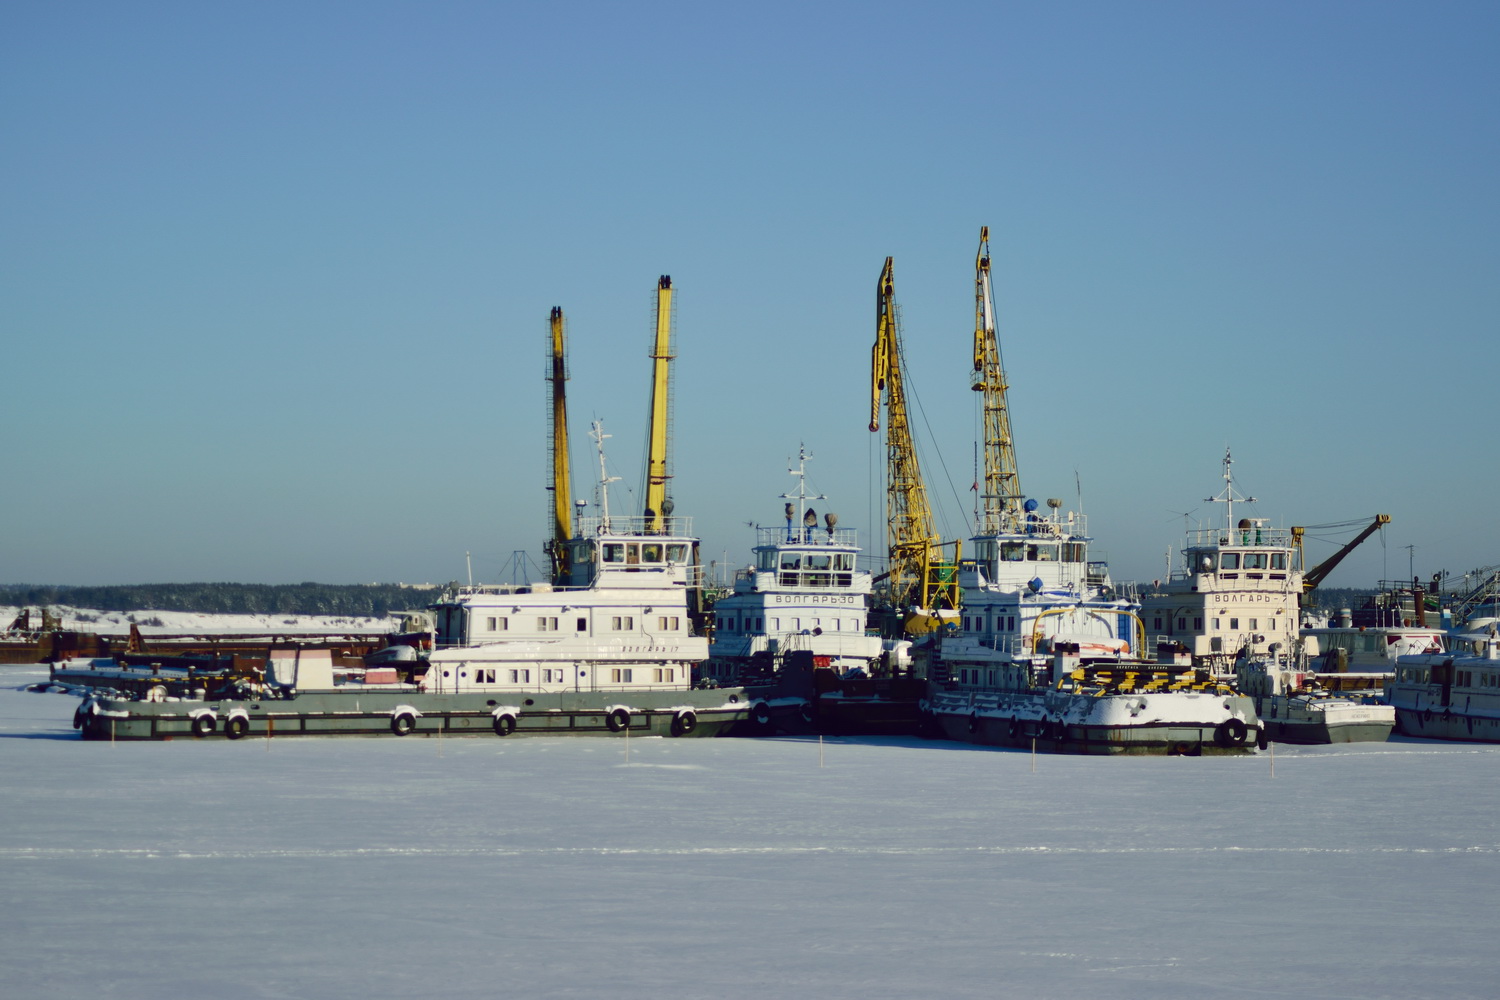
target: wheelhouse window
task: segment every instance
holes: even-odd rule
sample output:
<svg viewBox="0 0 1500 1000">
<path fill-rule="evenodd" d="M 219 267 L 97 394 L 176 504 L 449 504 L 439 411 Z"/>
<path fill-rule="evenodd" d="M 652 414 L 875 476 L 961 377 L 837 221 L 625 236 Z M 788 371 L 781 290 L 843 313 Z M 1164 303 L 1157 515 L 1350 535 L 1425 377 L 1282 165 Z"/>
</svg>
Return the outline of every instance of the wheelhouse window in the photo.
<svg viewBox="0 0 1500 1000">
<path fill-rule="evenodd" d="M 1270 554 L 1270 567 L 1274 570 L 1285 570 L 1287 567 L 1287 557 L 1285 552 L 1274 552 Z"/>
<path fill-rule="evenodd" d="M 685 564 L 688 560 L 688 545 L 681 543 L 671 543 L 666 545 L 666 558 L 669 563 L 678 564 Z"/>
<path fill-rule="evenodd" d="M 625 561 L 625 547 L 624 543 L 605 543 L 602 547 L 602 562 L 609 564 L 623 564 Z"/>
<path fill-rule="evenodd" d="M 1240 557 L 1239 553 L 1227 552 L 1221 554 L 1220 563 L 1220 568 L 1227 570 L 1239 569 L 1240 563 Z"/>
<path fill-rule="evenodd" d="M 1001 542 L 1000 551 L 1000 560 L 1006 562 L 1018 562 L 1025 561 L 1026 557 L 1027 547 L 1024 543 L 1016 541 Z"/>
<path fill-rule="evenodd" d="M 1244 554 L 1243 561 L 1243 568 L 1247 569 L 1256 569 L 1263 570 L 1268 568 L 1268 553 L 1262 552 L 1251 552 Z"/>
</svg>

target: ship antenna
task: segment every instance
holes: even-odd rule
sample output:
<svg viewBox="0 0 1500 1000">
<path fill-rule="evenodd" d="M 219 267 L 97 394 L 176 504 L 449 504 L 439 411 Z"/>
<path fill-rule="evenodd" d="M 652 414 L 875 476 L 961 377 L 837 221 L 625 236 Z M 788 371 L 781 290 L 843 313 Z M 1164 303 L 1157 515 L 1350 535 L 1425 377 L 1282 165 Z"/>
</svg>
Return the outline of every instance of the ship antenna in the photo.
<svg viewBox="0 0 1500 1000">
<path fill-rule="evenodd" d="M 806 493 L 805 472 L 805 463 L 814 456 L 806 452 L 804 443 L 799 443 L 799 453 L 797 467 L 791 468 L 789 459 L 789 474 L 798 477 L 798 487 L 796 493 L 781 494 L 781 499 L 790 501 L 795 499 L 798 503 L 796 518 L 798 522 L 806 524 L 806 503 L 809 499 L 816 500 L 823 500 L 827 499 L 824 494 L 810 495 Z M 790 522 L 792 517 L 791 504 L 787 503 L 787 514 Z"/>
<path fill-rule="evenodd" d="M 1257 498 L 1241 496 L 1236 497 L 1232 478 L 1232 457 L 1229 449 L 1226 445 L 1226 453 L 1223 461 L 1224 467 L 1223 478 L 1227 484 L 1221 494 L 1210 498 L 1205 498 L 1205 502 L 1218 502 L 1226 504 L 1226 534 L 1231 538 L 1235 529 L 1232 512 L 1234 501 L 1238 498 L 1241 502 L 1250 503 L 1256 502 Z"/>
<path fill-rule="evenodd" d="M 599 488 L 600 496 L 601 526 L 604 532 L 610 532 L 610 519 L 608 499 L 608 483 L 618 481 L 620 477 L 611 477 L 607 475 L 604 447 L 604 441 L 612 436 L 603 432 L 601 420 L 596 419 L 592 423 L 590 436 L 596 443 L 600 471 Z"/>
</svg>

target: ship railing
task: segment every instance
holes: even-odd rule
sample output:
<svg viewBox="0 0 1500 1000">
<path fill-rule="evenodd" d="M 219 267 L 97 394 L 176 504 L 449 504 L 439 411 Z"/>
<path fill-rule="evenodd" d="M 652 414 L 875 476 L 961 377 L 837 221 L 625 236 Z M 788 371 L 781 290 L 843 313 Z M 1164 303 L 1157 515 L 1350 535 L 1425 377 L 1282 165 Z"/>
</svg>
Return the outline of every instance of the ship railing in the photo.
<svg viewBox="0 0 1500 1000">
<path fill-rule="evenodd" d="M 825 527 L 814 526 L 810 527 L 792 525 L 779 527 L 757 526 L 757 546 L 796 545 L 822 545 L 850 548 L 858 547 L 858 529 L 846 528 L 836 528 L 831 532 Z"/>
<path fill-rule="evenodd" d="M 1188 545 L 1193 546 L 1210 546 L 1217 545 L 1252 546 L 1290 548 L 1292 544 L 1291 529 L 1253 525 L 1248 528 L 1236 527 L 1232 530 L 1226 527 L 1193 529 L 1188 532 Z"/>
<path fill-rule="evenodd" d="M 601 516 L 591 515 L 578 518 L 577 537 L 588 537 L 598 535 L 647 536 L 656 537 L 692 537 L 692 518 L 684 516 L 659 517 L 651 519 L 635 515 L 611 515 L 607 521 Z"/>
</svg>

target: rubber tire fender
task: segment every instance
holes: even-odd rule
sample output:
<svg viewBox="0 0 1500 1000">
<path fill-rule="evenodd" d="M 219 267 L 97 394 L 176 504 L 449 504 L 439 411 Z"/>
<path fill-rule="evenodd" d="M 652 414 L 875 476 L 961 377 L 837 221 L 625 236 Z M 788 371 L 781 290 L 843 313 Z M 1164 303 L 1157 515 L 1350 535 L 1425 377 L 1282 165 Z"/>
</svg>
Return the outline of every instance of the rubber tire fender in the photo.
<svg viewBox="0 0 1500 1000">
<path fill-rule="evenodd" d="M 695 712 L 691 710 L 683 710 L 675 715 L 672 720 L 670 729 L 672 736 L 679 737 L 691 734 L 697 728 L 697 717 Z"/>
<path fill-rule="evenodd" d="M 628 729 L 631 721 L 631 714 L 623 708 L 616 708 L 610 712 L 606 718 L 606 725 L 610 732 L 620 732 Z"/>
<path fill-rule="evenodd" d="M 763 729 L 767 729 L 771 727 L 772 723 L 771 711 L 768 704 L 764 702 L 757 702 L 752 709 L 750 716 L 755 725 Z"/>
<path fill-rule="evenodd" d="M 85 712 L 83 705 L 80 705 L 75 711 L 73 718 L 73 729 L 82 729 L 83 725 L 88 713 Z"/>
<path fill-rule="evenodd" d="M 493 722 L 493 728 L 496 735 L 502 737 L 507 736 L 515 731 L 517 722 L 516 718 L 513 714 L 507 713 L 500 713 L 495 716 Z"/>
<path fill-rule="evenodd" d="M 215 717 L 211 713 L 205 712 L 194 717 L 191 724 L 191 730 L 194 738 L 202 738 L 212 733 L 216 725 Z"/>
<path fill-rule="evenodd" d="M 975 733 L 979 730 L 980 724 L 978 713 L 970 713 L 967 724 L 967 731 L 971 734 Z"/>
<path fill-rule="evenodd" d="M 1244 745 L 1248 737 L 1248 727 L 1243 720 L 1236 718 L 1231 718 L 1219 724 L 1215 731 L 1215 742 L 1222 748 L 1227 749 Z"/>
<path fill-rule="evenodd" d="M 407 735 L 416 728 L 416 718 L 409 712 L 402 711 L 394 715 L 391 721 L 391 729 L 394 735 L 401 736 Z"/>
<path fill-rule="evenodd" d="M 233 741 L 243 738 L 248 732 L 249 724 L 247 717 L 237 715 L 226 720 L 224 727 L 226 737 Z"/>
</svg>

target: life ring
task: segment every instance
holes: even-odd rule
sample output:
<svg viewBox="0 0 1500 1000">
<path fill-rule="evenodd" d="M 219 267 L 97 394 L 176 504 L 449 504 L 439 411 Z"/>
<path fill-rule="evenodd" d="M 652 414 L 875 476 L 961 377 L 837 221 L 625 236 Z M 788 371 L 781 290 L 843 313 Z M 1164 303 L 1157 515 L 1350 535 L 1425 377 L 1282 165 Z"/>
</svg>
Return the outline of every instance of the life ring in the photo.
<svg viewBox="0 0 1500 1000">
<path fill-rule="evenodd" d="M 621 732 L 629 727 L 631 719 L 630 713 L 622 708 L 616 708 L 607 715 L 606 722 L 607 728 L 612 732 Z"/>
<path fill-rule="evenodd" d="M 671 734 L 675 737 L 679 737 L 689 735 L 696 729 L 697 723 L 696 713 L 691 710 L 683 710 L 675 715 L 671 723 Z"/>
<path fill-rule="evenodd" d="M 200 738 L 206 736 L 214 731 L 216 723 L 215 717 L 211 713 L 205 712 L 194 717 L 190 727 L 194 736 Z"/>
<path fill-rule="evenodd" d="M 517 721 L 515 715 L 508 713 L 500 713 L 495 716 L 493 720 L 493 729 L 496 735 L 502 737 L 507 736 L 515 731 Z"/>
<path fill-rule="evenodd" d="M 393 715 L 391 722 L 391 731 L 398 736 L 406 736 L 416 728 L 416 720 L 412 713 L 404 711 Z"/>
<path fill-rule="evenodd" d="M 238 740 L 246 735 L 249 727 L 248 720 L 245 716 L 233 716 L 226 721 L 225 726 L 225 735 L 232 740 Z"/>
<path fill-rule="evenodd" d="M 1249 732 L 1247 724 L 1243 720 L 1236 718 L 1231 718 L 1219 724 L 1215 731 L 1215 742 L 1222 748 L 1229 748 L 1241 746 L 1245 743 Z"/>
</svg>

